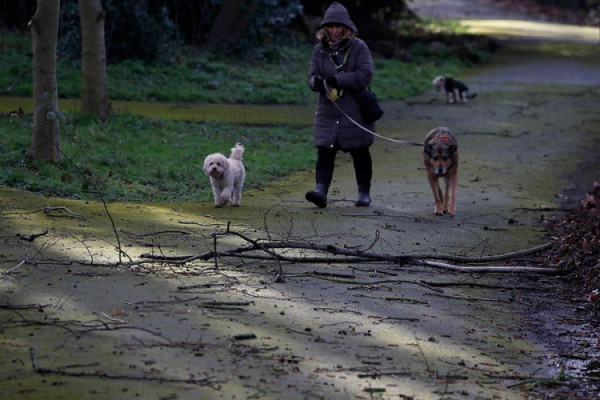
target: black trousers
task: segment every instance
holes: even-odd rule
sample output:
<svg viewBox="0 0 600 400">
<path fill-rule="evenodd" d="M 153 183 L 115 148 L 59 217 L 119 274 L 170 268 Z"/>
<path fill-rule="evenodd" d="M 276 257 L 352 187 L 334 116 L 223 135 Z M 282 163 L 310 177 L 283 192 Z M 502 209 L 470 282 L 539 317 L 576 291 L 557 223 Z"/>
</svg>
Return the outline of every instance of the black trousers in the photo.
<svg viewBox="0 0 600 400">
<path fill-rule="evenodd" d="M 352 156 L 357 185 L 363 189 L 370 189 L 372 176 L 372 160 L 368 146 L 357 148 L 349 151 Z M 328 187 L 332 181 L 336 156 L 339 149 L 335 146 L 334 148 L 318 147 L 318 151 L 316 167 L 316 183 L 324 184 Z"/>
</svg>

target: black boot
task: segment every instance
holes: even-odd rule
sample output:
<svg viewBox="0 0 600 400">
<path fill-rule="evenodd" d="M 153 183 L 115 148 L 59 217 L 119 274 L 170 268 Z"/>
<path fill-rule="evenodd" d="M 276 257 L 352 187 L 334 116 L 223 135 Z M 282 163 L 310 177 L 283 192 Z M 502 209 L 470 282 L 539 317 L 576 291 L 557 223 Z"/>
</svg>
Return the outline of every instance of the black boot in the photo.
<svg viewBox="0 0 600 400">
<path fill-rule="evenodd" d="M 316 183 L 316 190 L 312 191 L 308 191 L 305 196 L 306 199 L 321 208 L 325 208 L 327 205 L 327 198 L 328 186 L 321 183 Z"/>
<path fill-rule="evenodd" d="M 358 194 L 357 199 L 355 202 L 355 206 L 360 207 L 366 207 L 370 205 L 371 201 L 370 192 L 370 188 L 366 186 L 363 186 L 359 185 L 358 188 Z"/>
</svg>

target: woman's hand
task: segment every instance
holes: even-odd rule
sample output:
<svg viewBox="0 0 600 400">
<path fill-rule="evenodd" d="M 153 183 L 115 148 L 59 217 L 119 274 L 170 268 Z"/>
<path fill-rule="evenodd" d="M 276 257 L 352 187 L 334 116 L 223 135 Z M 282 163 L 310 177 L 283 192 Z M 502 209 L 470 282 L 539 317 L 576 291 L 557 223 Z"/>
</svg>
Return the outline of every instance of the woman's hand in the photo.
<svg viewBox="0 0 600 400">
<path fill-rule="evenodd" d="M 335 76 L 333 76 L 325 79 L 328 89 L 337 88 L 337 80 Z"/>
<path fill-rule="evenodd" d="M 319 91 L 317 92 L 325 93 L 324 79 L 321 77 L 315 77 L 313 81 L 313 86 L 314 90 Z"/>
</svg>

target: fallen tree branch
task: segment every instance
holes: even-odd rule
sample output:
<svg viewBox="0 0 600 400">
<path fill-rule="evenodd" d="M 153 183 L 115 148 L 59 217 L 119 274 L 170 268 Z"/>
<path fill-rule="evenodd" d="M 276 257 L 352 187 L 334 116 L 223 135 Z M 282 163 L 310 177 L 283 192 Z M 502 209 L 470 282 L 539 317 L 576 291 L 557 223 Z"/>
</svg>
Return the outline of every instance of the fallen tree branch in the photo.
<svg viewBox="0 0 600 400">
<path fill-rule="evenodd" d="M 346 263 L 386 262 L 401 265 L 411 264 L 459 272 L 490 273 L 527 273 L 550 274 L 554 275 L 569 272 L 563 269 L 526 266 L 486 266 L 480 265 L 494 262 L 513 259 L 542 252 L 550 248 L 553 243 L 547 243 L 527 249 L 497 255 L 473 257 L 457 256 L 431 253 L 404 255 L 381 254 L 370 251 L 372 244 L 365 249 L 353 248 L 342 248 L 331 245 L 305 242 L 280 241 L 257 239 L 253 239 L 241 233 L 231 230 L 228 223 L 226 231 L 221 233 L 213 233 L 214 242 L 212 251 L 192 256 L 180 256 L 172 257 L 149 254 L 141 254 L 142 258 L 163 263 L 171 263 L 180 265 L 199 260 L 207 261 L 211 259 L 217 260 L 218 258 L 231 257 L 260 260 L 273 260 L 278 263 L 281 276 L 281 262 L 298 263 L 329 263 L 333 261 L 332 256 L 343 257 Z M 234 235 L 246 241 L 250 245 L 223 251 L 218 251 L 216 240 L 217 236 Z M 315 253 L 325 253 L 331 256 L 289 256 L 282 253 L 286 250 L 304 250 Z M 449 261 L 466 265 L 457 265 L 440 262 Z M 267 254 L 252 254 L 257 251 Z"/>
</svg>

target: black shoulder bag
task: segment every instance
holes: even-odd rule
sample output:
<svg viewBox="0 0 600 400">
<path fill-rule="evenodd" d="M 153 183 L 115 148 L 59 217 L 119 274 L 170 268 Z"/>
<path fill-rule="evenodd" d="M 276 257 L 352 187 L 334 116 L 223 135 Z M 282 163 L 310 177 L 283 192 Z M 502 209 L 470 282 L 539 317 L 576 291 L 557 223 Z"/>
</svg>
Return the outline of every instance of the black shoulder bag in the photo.
<svg viewBox="0 0 600 400">
<path fill-rule="evenodd" d="M 379 104 L 375 94 L 368 87 L 360 91 L 353 93 L 356 100 L 359 106 L 360 112 L 362 116 L 364 121 L 368 123 L 373 122 L 378 120 L 382 117 L 384 113 Z"/>
</svg>

